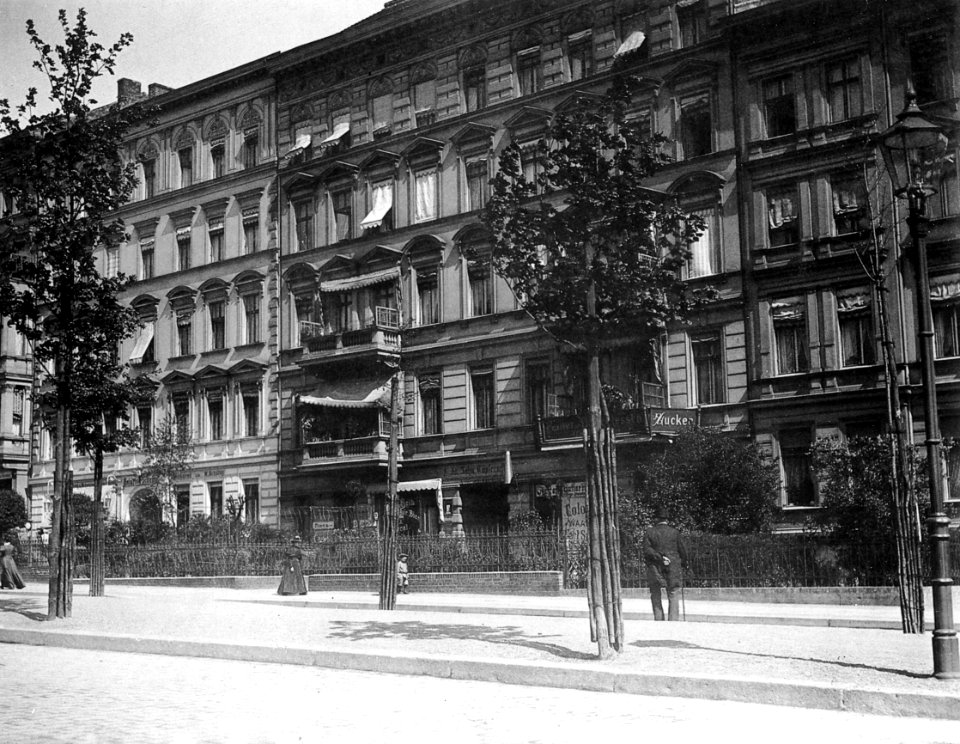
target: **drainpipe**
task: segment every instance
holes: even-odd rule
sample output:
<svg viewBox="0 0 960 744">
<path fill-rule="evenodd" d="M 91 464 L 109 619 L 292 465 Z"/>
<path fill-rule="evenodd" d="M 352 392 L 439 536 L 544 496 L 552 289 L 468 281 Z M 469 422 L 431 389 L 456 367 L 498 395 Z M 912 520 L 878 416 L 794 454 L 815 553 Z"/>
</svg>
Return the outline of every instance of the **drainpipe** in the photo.
<svg viewBox="0 0 960 744">
<path fill-rule="evenodd" d="M 283 232 L 281 174 L 281 161 L 279 149 L 279 84 L 275 73 L 274 77 L 273 124 L 275 163 L 276 213 L 277 225 L 276 268 L 277 306 L 276 310 L 277 324 L 276 383 L 277 449 L 277 516 L 276 525 L 279 530 L 282 525 L 281 509 L 282 501 L 282 479 L 281 475 L 282 465 L 282 374 L 283 305 L 282 298 L 282 254 Z"/>
</svg>

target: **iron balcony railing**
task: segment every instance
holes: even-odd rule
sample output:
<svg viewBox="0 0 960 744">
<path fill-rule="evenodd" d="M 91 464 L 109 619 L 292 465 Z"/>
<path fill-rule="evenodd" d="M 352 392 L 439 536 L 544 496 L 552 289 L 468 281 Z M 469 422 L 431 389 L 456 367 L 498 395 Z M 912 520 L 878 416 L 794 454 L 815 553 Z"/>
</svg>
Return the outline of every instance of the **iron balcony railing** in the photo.
<svg viewBox="0 0 960 744">
<path fill-rule="evenodd" d="M 538 421 L 538 433 L 540 445 L 564 442 L 578 441 L 582 440 L 583 424 L 583 417 L 579 415 L 567 415 L 542 417 Z M 615 434 L 622 437 L 629 436 L 643 436 L 649 434 L 649 429 L 644 409 L 629 409 L 613 413 L 611 417 Z"/>
<path fill-rule="evenodd" d="M 377 460 L 386 459 L 387 453 L 387 441 L 389 437 L 388 432 L 377 435 L 356 438 L 309 442 L 304 445 L 304 462 L 311 462 L 349 458 L 368 458 Z"/>
<path fill-rule="evenodd" d="M 311 321 L 299 321 L 300 343 L 313 353 L 347 350 L 358 347 L 369 346 L 396 348 L 400 346 L 399 321 L 399 311 L 395 308 L 376 306 L 372 324 L 344 329 L 330 330 L 324 324 Z"/>
</svg>

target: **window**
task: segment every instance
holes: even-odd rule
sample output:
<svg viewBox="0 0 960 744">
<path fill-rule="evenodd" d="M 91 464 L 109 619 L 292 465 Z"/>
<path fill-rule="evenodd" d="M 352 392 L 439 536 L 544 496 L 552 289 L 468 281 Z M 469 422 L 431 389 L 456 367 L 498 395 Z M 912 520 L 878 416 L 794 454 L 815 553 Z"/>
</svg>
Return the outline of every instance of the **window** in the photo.
<svg viewBox="0 0 960 744">
<path fill-rule="evenodd" d="M 766 137 L 770 138 L 790 134 L 796 131 L 796 120 L 793 75 L 788 74 L 763 82 L 762 87 L 762 103 Z"/>
<path fill-rule="evenodd" d="M 706 11 L 703 2 L 698 1 L 692 4 L 688 4 L 684 7 L 678 4 L 677 15 L 681 48 L 687 48 L 700 43 L 705 39 L 707 22 Z"/>
<path fill-rule="evenodd" d="M 862 112 L 862 106 L 859 67 L 859 60 L 854 58 L 833 63 L 827 66 L 826 71 L 827 99 L 830 122 L 837 122 L 860 116 Z"/>
<path fill-rule="evenodd" d="M 178 230 L 177 239 L 178 263 L 178 269 L 182 271 L 191 268 L 191 241 L 189 227 L 186 232 L 182 234 Z"/>
<path fill-rule="evenodd" d="M 223 487 L 222 482 L 208 483 L 208 489 L 210 504 L 210 513 L 212 517 L 220 517 L 223 513 Z"/>
<path fill-rule="evenodd" d="M 548 415 L 549 398 L 551 386 L 550 381 L 550 365 L 545 362 L 531 362 L 526 365 L 526 385 L 528 417 L 530 422 L 534 423 Z"/>
<path fill-rule="evenodd" d="M 715 332 L 691 337 L 691 344 L 696 387 L 695 396 L 697 404 L 702 405 L 716 404 L 725 402 L 725 378 L 723 366 L 722 339 L 720 332 Z"/>
<path fill-rule="evenodd" d="M 712 130 L 710 104 L 708 95 L 704 94 L 681 100 L 680 105 L 680 139 L 683 159 L 688 159 L 712 152 Z"/>
<path fill-rule="evenodd" d="M 148 199 L 154 197 L 157 191 L 157 183 L 156 162 L 153 158 L 141 161 L 143 173 L 144 197 Z"/>
<path fill-rule="evenodd" d="M 244 254 L 249 255 L 255 253 L 259 250 L 259 214 L 243 215 L 243 224 Z"/>
<path fill-rule="evenodd" d="M 210 253 L 210 263 L 220 263 L 224 258 L 224 233 L 221 222 L 221 226 L 209 229 Z"/>
<path fill-rule="evenodd" d="M 711 208 L 690 210 L 690 214 L 700 217 L 703 221 L 703 229 L 698 238 L 689 244 L 690 256 L 687 266 L 687 278 L 693 278 L 720 273 L 721 268 L 720 247 L 717 208 Z"/>
<path fill-rule="evenodd" d="M 493 281 L 491 268 L 482 261 L 469 261 L 468 266 L 471 317 L 493 314 Z"/>
<path fill-rule="evenodd" d="M 182 188 L 190 187 L 193 183 L 193 148 L 189 147 L 178 150 L 178 159 L 180 170 L 180 184 Z"/>
<path fill-rule="evenodd" d="M 119 270 L 119 249 L 114 247 L 106 249 L 105 268 L 105 273 L 106 277 L 113 278 L 117 277 Z"/>
<path fill-rule="evenodd" d="M 176 524 L 181 527 L 188 523 L 190 516 L 190 490 L 188 485 L 177 485 L 174 487 L 177 513 L 176 518 Z"/>
<path fill-rule="evenodd" d="M 418 385 L 422 417 L 421 433 L 425 435 L 442 434 L 442 383 L 440 373 L 426 373 L 419 376 Z"/>
<path fill-rule="evenodd" d="M 295 308 L 297 320 L 297 337 L 294 345 L 301 345 L 303 341 L 313 332 L 313 326 L 315 322 L 315 304 L 313 298 L 308 296 L 295 297 Z"/>
<path fill-rule="evenodd" d="M 223 144 L 218 144 L 211 147 L 212 178 L 221 178 L 225 172 L 225 148 Z"/>
<path fill-rule="evenodd" d="M 256 523 L 260 521 L 260 515 L 259 511 L 260 507 L 259 496 L 259 482 L 255 480 L 242 480 L 244 495 L 244 517 L 249 522 Z"/>
<path fill-rule="evenodd" d="M 370 194 L 371 208 L 367 215 L 360 223 L 360 227 L 365 230 L 388 230 L 392 228 L 393 181 L 385 181 L 370 185 Z"/>
<path fill-rule="evenodd" d="M 495 411 L 494 380 L 493 371 L 489 369 L 471 371 L 471 388 L 473 400 L 473 424 L 475 429 L 493 428 L 495 424 Z"/>
<path fill-rule="evenodd" d="M 805 317 L 801 303 L 788 301 L 786 302 L 774 302 L 772 306 L 775 349 L 777 374 L 790 374 L 808 371 L 807 344 Z"/>
<path fill-rule="evenodd" d="M 951 283 L 936 283 L 931 286 L 932 313 L 933 317 L 936 357 L 943 358 L 960 356 L 960 282 L 955 281 Z"/>
<path fill-rule="evenodd" d="M 952 97 L 951 73 L 952 67 L 946 38 L 937 34 L 923 34 L 909 38 L 910 72 L 918 103 L 923 103 L 946 99 Z"/>
<path fill-rule="evenodd" d="M 837 235 L 858 233 L 869 228 L 869 215 L 866 191 L 862 179 L 851 177 L 838 177 L 831 182 L 835 230 Z"/>
<path fill-rule="evenodd" d="M 149 446 L 152 432 L 152 407 L 148 406 L 142 406 L 137 408 L 137 414 L 139 430 L 139 441 L 141 449 Z"/>
<path fill-rule="evenodd" d="M 799 212 L 797 208 L 798 202 L 795 186 L 771 188 L 767 193 L 768 233 L 768 246 L 775 247 L 794 244 L 799 241 Z"/>
<path fill-rule="evenodd" d="M 245 343 L 252 344 L 260 342 L 260 294 L 251 294 L 242 296 L 244 312 Z"/>
<path fill-rule="evenodd" d="M 869 292 L 860 290 L 837 292 L 837 308 L 839 329 L 841 365 L 847 367 L 873 364 L 876 358 Z"/>
<path fill-rule="evenodd" d="M 183 356 L 192 354 L 192 315 L 188 313 L 183 313 L 177 315 L 177 330 L 178 354 Z"/>
<path fill-rule="evenodd" d="M 570 37 L 568 44 L 568 56 L 570 75 L 570 81 L 575 81 L 590 77 L 593 73 L 593 48 L 592 37 L 589 31 L 585 31 Z"/>
<path fill-rule="evenodd" d="M 295 215 L 297 246 L 297 251 L 304 251 L 312 249 L 314 246 L 313 238 L 314 234 L 314 215 L 313 206 L 310 201 L 299 202 L 295 206 Z"/>
<path fill-rule="evenodd" d="M 174 413 L 174 417 L 176 424 L 178 438 L 182 441 L 186 441 L 189 437 L 190 417 L 190 411 L 189 398 L 184 395 L 181 395 L 174 398 L 173 403 Z"/>
<path fill-rule="evenodd" d="M 244 436 L 251 437 L 259 436 L 260 422 L 260 403 L 258 391 L 245 391 L 242 395 L 242 399 L 244 423 Z"/>
<path fill-rule="evenodd" d="M 208 433 L 208 437 L 210 441 L 217 441 L 223 439 L 223 400 L 218 390 L 216 397 L 207 397 L 208 421 L 209 428 Z M 212 396 L 212 392 L 207 395 Z"/>
<path fill-rule="evenodd" d="M 141 262 L 140 280 L 145 280 L 153 278 L 154 274 L 154 244 L 151 240 L 150 242 L 141 242 L 140 246 Z"/>
<path fill-rule="evenodd" d="M 517 54 L 517 77 L 520 96 L 535 94 L 542 88 L 542 74 L 540 60 L 540 48 L 536 47 L 522 51 Z"/>
<path fill-rule="evenodd" d="M 537 179 L 542 169 L 538 148 L 536 142 L 521 146 L 521 166 L 523 177 L 526 182 L 534 187 L 534 193 L 540 193 L 540 187 Z"/>
<path fill-rule="evenodd" d="M 258 164 L 258 154 L 259 140 L 256 134 L 246 135 L 244 140 L 242 152 L 243 169 L 250 169 L 255 168 Z"/>
<path fill-rule="evenodd" d="M 414 175 L 415 195 L 414 223 L 418 223 L 437 219 L 437 170 L 432 170 L 419 172 Z"/>
<path fill-rule="evenodd" d="M 373 130 L 375 135 L 381 130 L 385 130 L 388 134 L 393 123 L 393 97 L 391 92 L 383 95 L 377 96 L 372 101 Z"/>
<path fill-rule="evenodd" d="M 335 230 L 335 239 L 337 242 L 349 239 L 352 234 L 352 217 L 353 213 L 352 204 L 352 191 L 348 189 L 331 192 L 331 197 Z"/>
<path fill-rule="evenodd" d="M 467 112 L 477 111 L 486 107 L 486 88 L 485 69 L 482 67 L 477 67 L 466 70 L 463 74 L 464 98 L 465 107 Z"/>
<path fill-rule="evenodd" d="M 812 460 L 810 453 L 811 441 L 810 432 L 805 429 L 780 432 L 780 450 L 786 506 L 812 506 L 815 502 L 815 488 L 813 479 Z"/>
<path fill-rule="evenodd" d="M 467 211 L 483 209 L 487 201 L 489 189 L 488 161 L 484 158 L 467 162 L 465 166 L 467 185 Z"/>
<path fill-rule="evenodd" d="M 434 123 L 436 119 L 436 84 L 435 80 L 426 80 L 416 84 L 413 89 L 413 97 L 416 122 L 416 126 L 427 126 Z"/>
<path fill-rule="evenodd" d="M 208 304 L 211 336 L 211 348 L 217 350 L 225 348 L 225 301 L 216 301 Z"/>
<path fill-rule="evenodd" d="M 428 325 L 440 322 L 439 311 L 439 290 L 437 272 L 422 274 L 418 272 L 417 281 L 418 305 L 418 315 L 419 325 Z"/>
<path fill-rule="evenodd" d="M 25 409 L 26 389 L 22 387 L 14 387 L 13 392 L 12 427 L 14 435 L 22 435 L 25 433 Z"/>
</svg>

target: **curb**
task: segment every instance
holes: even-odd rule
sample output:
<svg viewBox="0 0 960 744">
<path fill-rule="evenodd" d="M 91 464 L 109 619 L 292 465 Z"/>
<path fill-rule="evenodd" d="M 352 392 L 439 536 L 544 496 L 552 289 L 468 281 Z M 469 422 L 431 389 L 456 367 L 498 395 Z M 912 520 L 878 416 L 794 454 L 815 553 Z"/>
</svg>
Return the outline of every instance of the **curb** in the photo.
<svg viewBox="0 0 960 744">
<path fill-rule="evenodd" d="M 831 710 L 866 714 L 960 720 L 960 710 L 955 696 L 856 689 L 837 686 L 730 678 L 646 674 L 623 670 L 574 667 L 568 665 L 519 661 L 508 662 L 483 660 L 466 657 L 430 657 L 401 652 L 379 653 L 302 648 L 280 648 L 251 644 L 178 640 L 117 634 L 109 636 L 78 632 L 0 629 L 0 643 L 8 643 L 61 648 L 288 664 L 418 676 L 654 696 L 665 696 Z"/>
<path fill-rule="evenodd" d="M 888 630 L 902 630 L 900 621 L 811 617 L 700 614 L 688 613 L 684 619 L 688 622 L 764 625 L 776 625 Z M 588 618 L 587 610 L 573 610 L 536 607 L 523 608 L 476 605 L 453 605 L 397 604 L 394 611 L 503 615 L 568 618 Z M 377 607 L 371 603 L 335 601 L 283 601 L 267 599 L 245 600 L 234 600 L 247 603 L 345 610 L 368 610 Z M 653 621 L 652 613 L 623 611 L 623 620 Z"/>
</svg>

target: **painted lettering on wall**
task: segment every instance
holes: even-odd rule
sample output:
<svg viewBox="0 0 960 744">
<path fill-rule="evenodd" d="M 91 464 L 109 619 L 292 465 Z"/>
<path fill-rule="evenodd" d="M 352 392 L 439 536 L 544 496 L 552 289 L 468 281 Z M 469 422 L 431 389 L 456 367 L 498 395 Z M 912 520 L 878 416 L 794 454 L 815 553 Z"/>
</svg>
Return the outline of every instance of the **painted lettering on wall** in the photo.
<svg viewBox="0 0 960 744">
<path fill-rule="evenodd" d="M 697 412 L 692 410 L 660 408 L 650 407 L 649 411 L 650 431 L 660 433 L 676 433 L 685 428 L 695 426 L 697 422 Z"/>
</svg>

